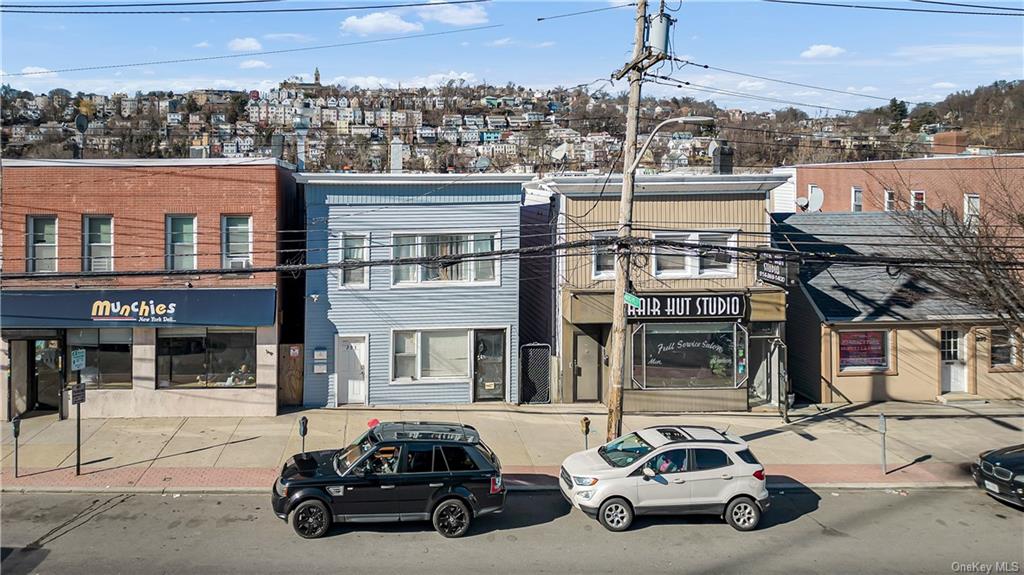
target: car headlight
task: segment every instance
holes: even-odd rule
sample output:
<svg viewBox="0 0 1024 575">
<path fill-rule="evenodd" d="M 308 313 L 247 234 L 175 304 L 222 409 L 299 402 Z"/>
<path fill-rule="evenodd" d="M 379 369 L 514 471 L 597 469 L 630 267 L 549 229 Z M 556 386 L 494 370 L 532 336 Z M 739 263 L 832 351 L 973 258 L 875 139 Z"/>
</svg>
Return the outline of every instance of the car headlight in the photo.
<svg viewBox="0 0 1024 575">
<path fill-rule="evenodd" d="M 593 497 L 594 493 L 593 491 L 587 490 L 585 491 L 581 491 L 577 493 L 577 497 L 582 500 L 589 500 Z"/>
<path fill-rule="evenodd" d="M 579 486 L 590 486 L 594 485 L 598 482 L 597 478 L 592 477 L 574 476 L 573 479 L 574 483 Z"/>
<path fill-rule="evenodd" d="M 1020 474 L 1018 474 L 1014 476 L 1013 481 L 1017 483 L 1024 484 L 1024 473 Z"/>
</svg>

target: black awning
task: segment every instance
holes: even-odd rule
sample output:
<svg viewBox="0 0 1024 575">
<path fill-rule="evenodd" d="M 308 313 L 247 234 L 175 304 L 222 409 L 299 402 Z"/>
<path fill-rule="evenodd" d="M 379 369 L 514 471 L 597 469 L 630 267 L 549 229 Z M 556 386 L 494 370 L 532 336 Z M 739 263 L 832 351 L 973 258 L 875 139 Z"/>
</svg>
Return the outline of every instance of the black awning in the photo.
<svg viewBox="0 0 1024 575">
<path fill-rule="evenodd" d="M 0 290 L 0 328 L 132 327 L 213 326 L 267 326 L 275 324 L 276 306 L 276 289 L 166 289 L 144 290 Z"/>
</svg>

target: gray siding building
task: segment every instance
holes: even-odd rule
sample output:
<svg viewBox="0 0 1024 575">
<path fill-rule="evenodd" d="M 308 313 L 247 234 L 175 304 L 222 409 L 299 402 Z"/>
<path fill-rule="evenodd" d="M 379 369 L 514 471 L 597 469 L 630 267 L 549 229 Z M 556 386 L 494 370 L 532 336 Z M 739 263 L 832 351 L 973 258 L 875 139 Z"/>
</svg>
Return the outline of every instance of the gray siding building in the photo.
<svg viewBox="0 0 1024 575">
<path fill-rule="evenodd" d="M 485 174 L 461 175 L 302 174 L 296 179 L 304 184 L 307 209 L 307 264 L 327 264 L 324 269 L 307 271 L 306 282 L 304 404 L 311 407 L 353 404 L 463 403 L 488 400 L 518 403 L 519 295 L 520 270 L 518 257 L 465 259 L 467 254 L 519 248 L 522 185 L 529 177 Z M 372 262 L 422 257 L 421 263 L 395 265 Z"/>
</svg>

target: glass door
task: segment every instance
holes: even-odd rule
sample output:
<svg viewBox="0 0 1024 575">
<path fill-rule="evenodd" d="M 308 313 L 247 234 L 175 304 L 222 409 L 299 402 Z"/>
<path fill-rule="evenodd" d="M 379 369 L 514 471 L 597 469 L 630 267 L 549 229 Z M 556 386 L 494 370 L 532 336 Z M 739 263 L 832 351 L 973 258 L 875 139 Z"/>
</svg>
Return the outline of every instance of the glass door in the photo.
<svg viewBox="0 0 1024 575">
<path fill-rule="evenodd" d="M 29 400 L 30 410 L 57 410 L 61 404 L 62 372 L 62 352 L 60 339 L 46 339 L 44 340 L 33 340 L 30 353 L 31 367 L 30 371 Z"/>
<path fill-rule="evenodd" d="M 505 400 L 506 376 L 505 330 L 476 330 L 474 340 L 474 396 L 476 401 L 499 400 Z"/>
</svg>

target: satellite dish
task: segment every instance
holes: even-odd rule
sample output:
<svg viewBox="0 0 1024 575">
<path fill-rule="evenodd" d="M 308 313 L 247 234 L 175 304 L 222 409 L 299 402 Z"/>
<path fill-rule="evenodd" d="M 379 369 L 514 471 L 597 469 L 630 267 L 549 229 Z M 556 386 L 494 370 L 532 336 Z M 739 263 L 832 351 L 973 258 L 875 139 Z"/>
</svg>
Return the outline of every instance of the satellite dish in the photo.
<svg viewBox="0 0 1024 575">
<path fill-rule="evenodd" d="M 87 131 L 89 123 L 88 118 L 82 114 L 78 114 L 75 119 L 75 124 L 76 128 L 79 132 L 84 134 Z"/>
<path fill-rule="evenodd" d="M 553 159 L 557 160 L 561 160 L 565 158 L 567 154 L 568 147 L 567 143 L 564 142 L 552 150 L 550 154 Z"/>
<path fill-rule="evenodd" d="M 810 187 L 807 210 L 811 212 L 818 212 L 821 210 L 824 200 L 824 193 L 822 189 L 817 187 Z"/>
<path fill-rule="evenodd" d="M 795 203 L 801 210 L 806 211 L 808 207 L 809 203 L 808 199 L 804 197 L 800 197 L 796 198 Z"/>
</svg>

